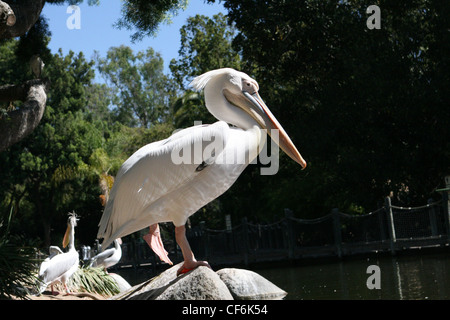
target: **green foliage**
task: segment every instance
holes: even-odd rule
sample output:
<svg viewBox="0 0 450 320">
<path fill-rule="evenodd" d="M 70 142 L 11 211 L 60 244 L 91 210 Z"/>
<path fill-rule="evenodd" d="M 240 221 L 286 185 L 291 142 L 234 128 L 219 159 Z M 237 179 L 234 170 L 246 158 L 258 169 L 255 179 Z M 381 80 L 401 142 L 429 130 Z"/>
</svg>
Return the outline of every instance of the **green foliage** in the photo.
<svg viewBox="0 0 450 320">
<path fill-rule="evenodd" d="M 192 78 L 210 70 L 227 67 L 234 68 L 240 71 L 241 67 L 241 60 L 239 54 L 231 47 L 231 42 L 236 32 L 235 28 L 228 26 L 226 17 L 219 13 L 211 18 L 200 15 L 188 18 L 187 24 L 181 28 L 180 32 L 181 36 L 181 43 L 178 60 L 173 59 L 170 63 L 170 68 L 173 76 L 181 87 L 186 88 L 186 86 Z"/>
<path fill-rule="evenodd" d="M 162 59 L 150 49 L 145 53 L 138 53 L 136 57 L 132 54 L 126 57 L 118 57 L 119 61 L 135 72 L 136 78 L 128 77 L 124 73 L 113 80 L 125 91 L 132 88 L 133 80 L 140 81 L 139 91 L 128 92 L 121 95 L 117 88 L 92 83 L 94 76 L 94 61 L 88 62 L 81 53 L 77 55 L 72 52 L 65 56 L 60 52 L 52 56 L 46 64 L 46 73 L 51 82 L 45 113 L 40 124 L 29 137 L 0 155 L 2 169 L 0 176 L 5 181 L 0 187 L 0 191 L 3 195 L 0 210 L 5 212 L 7 207 L 16 206 L 15 217 L 12 229 L 15 233 L 22 232 L 31 237 L 40 237 L 46 247 L 62 236 L 54 226 L 65 225 L 65 212 L 74 210 L 81 216 L 80 227 L 77 233 L 76 240 L 82 243 L 91 243 L 96 237 L 97 225 L 102 213 L 101 195 L 105 192 L 104 185 L 111 187 L 112 179 L 122 164 L 134 151 L 148 143 L 168 137 L 175 130 L 170 121 L 165 120 L 171 110 L 168 106 L 171 98 L 167 77 L 162 74 Z M 151 129 L 128 127 L 133 124 L 116 115 L 129 112 L 123 104 L 138 102 L 152 112 L 148 125 Z M 9 41 L 0 46 L 0 51 L 12 53 L 8 63 L 15 64 L 14 53 L 17 42 Z M 11 70 L 11 74 L 3 74 L 6 83 L 15 76 Z M 128 47 L 118 48 L 117 52 L 130 52 Z M 114 76 L 112 62 L 108 70 Z M 112 102 L 117 102 L 116 109 L 111 108 Z M 119 119 L 128 125 L 120 124 Z M 134 92 L 137 96 L 131 97 Z"/>
<path fill-rule="evenodd" d="M 13 79 L 14 77 L 15 70 L 20 69 L 24 71 L 23 67 L 19 61 L 15 57 L 15 53 L 17 49 L 18 43 L 16 40 L 9 39 L 7 40 L 0 40 L 0 83 L 4 84 L 8 83 L 9 79 Z M 0 117 L 6 116 L 6 110 L 10 108 L 10 104 L 6 102 L 0 102 Z M 26 78 L 22 75 L 20 80 Z"/>
<path fill-rule="evenodd" d="M 176 101 L 173 106 L 173 114 L 174 124 L 176 128 L 184 128 L 192 126 L 197 122 L 208 124 L 213 123 L 217 121 L 207 110 L 205 105 L 204 98 L 202 94 L 190 91 L 186 91 L 184 95 L 178 99 Z"/>
<path fill-rule="evenodd" d="M 181 41 L 178 60 L 173 59 L 170 63 L 170 68 L 173 77 L 180 87 L 185 88 L 194 77 L 210 70 L 226 67 L 234 68 L 240 70 L 241 59 L 238 53 L 232 49 L 231 42 L 236 30 L 232 27 L 228 26 L 226 17 L 219 13 L 211 18 L 200 15 L 188 18 L 187 24 L 180 29 Z M 207 111 L 202 94 L 196 93 L 185 89 L 183 96 L 176 100 L 173 106 L 173 115 L 176 128 L 188 127 L 194 125 L 194 121 L 200 121 L 203 123 L 212 123 L 218 121 Z"/>
<path fill-rule="evenodd" d="M 50 41 L 51 32 L 48 29 L 47 20 L 41 16 L 38 20 L 25 35 L 21 36 L 19 40 L 15 54 L 16 58 L 20 61 L 20 69 L 29 69 L 21 74 L 23 75 L 31 76 L 31 72 L 29 62 L 31 57 L 36 54 L 40 56 L 42 60 L 46 62 L 51 59 L 51 55 L 50 51 L 47 46 Z"/>
<path fill-rule="evenodd" d="M 114 91 L 112 103 L 117 107 L 114 109 L 115 119 L 118 121 L 129 126 L 140 126 L 148 129 L 152 124 L 166 121 L 168 116 L 168 106 L 171 102 L 175 93 L 175 87 L 163 73 L 163 60 L 159 53 L 155 53 L 153 49 L 149 48 L 144 52 L 138 52 L 135 56 L 130 47 L 124 46 L 109 48 L 106 58 L 102 58 L 97 55 L 96 60 L 98 69 L 109 85 Z"/>
<path fill-rule="evenodd" d="M 76 289 L 78 291 L 82 291 L 91 293 L 95 293 L 99 294 L 103 296 L 109 297 L 119 293 L 120 291 L 116 281 L 102 268 L 82 267 L 77 270 L 71 278 L 69 282 L 69 286 Z"/>
<path fill-rule="evenodd" d="M 3 170 L 0 174 L 4 180 L 0 190 L 5 196 L 3 202 L 19 203 L 16 220 L 17 227 L 26 220 L 24 231 L 33 236 L 41 235 L 48 246 L 51 240 L 50 235 L 52 224 L 65 225 L 65 212 L 75 210 L 86 218 L 93 212 L 98 212 L 100 204 L 94 200 L 98 198 L 98 186 L 92 184 L 91 174 L 86 170 L 91 153 L 105 143 L 101 126 L 87 120 L 84 113 L 87 104 L 85 90 L 90 84 L 94 74 L 91 63 L 86 62 L 82 54 L 76 55 L 71 52 L 64 58 L 61 53 L 54 55 L 47 65 L 47 74 L 51 81 L 51 89 L 48 93 L 47 107 L 41 123 L 30 136 L 0 155 Z M 93 204 L 97 204 L 98 208 L 94 211 Z"/>
<path fill-rule="evenodd" d="M 25 299 L 28 293 L 26 287 L 33 287 L 36 282 L 36 278 L 33 274 L 35 269 L 34 250 L 32 247 L 26 244 L 23 238 L 16 236 L 10 234 L 10 227 L 13 210 L 12 206 L 8 216 L 0 216 L 0 299 L 11 299 L 16 298 Z"/>
<path fill-rule="evenodd" d="M 126 28 L 128 31 L 134 28 L 138 30 L 132 35 L 132 41 L 141 40 L 145 36 L 154 36 L 158 30 L 158 26 L 162 23 L 170 23 L 172 16 L 176 15 L 179 10 L 183 10 L 187 7 L 188 0 L 169 0 L 157 1 L 135 0 L 128 0 L 123 2 L 122 12 L 122 16 L 115 26 L 119 28 Z"/>
<path fill-rule="evenodd" d="M 109 109 L 112 104 L 114 97 L 114 90 L 105 84 L 94 83 L 90 86 L 85 88 L 87 103 L 85 107 L 85 112 L 86 120 L 90 122 L 94 122 L 102 126 L 102 130 L 106 132 L 109 131 L 108 127 L 113 127 L 115 118 Z"/>
<path fill-rule="evenodd" d="M 445 87 L 449 82 L 449 55 L 442 52 L 448 50 L 449 34 L 443 31 L 448 24 L 449 7 L 438 1 L 418 1 L 403 3 L 384 1 L 378 2 L 382 12 L 382 30 L 369 30 L 366 26 L 366 9 L 370 3 L 366 1 L 346 1 L 340 2 L 311 0 L 300 3 L 294 0 L 280 1 L 226 0 L 224 5 L 229 11 L 229 18 L 240 32 L 233 42 L 236 50 L 242 53 L 245 64 L 257 65 L 254 76 L 260 82 L 261 94 L 309 163 L 309 167 L 301 173 L 291 164 L 281 169 L 274 181 L 273 190 L 282 182 L 286 195 L 278 200 L 268 196 L 271 202 L 279 207 L 286 206 L 290 197 L 295 212 L 315 212 L 321 216 L 334 206 L 344 210 L 356 207 L 375 208 L 380 200 L 392 191 L 397 195 L 402 192 L 402 185 L 408 185 L 408 197 L 403 197 L 405 205 L 423 204 L 449 171 L 449 109 L 444 101 L 448 101 Z M 282 173 L 287 168 L 292 174 Z"/>
</svg>

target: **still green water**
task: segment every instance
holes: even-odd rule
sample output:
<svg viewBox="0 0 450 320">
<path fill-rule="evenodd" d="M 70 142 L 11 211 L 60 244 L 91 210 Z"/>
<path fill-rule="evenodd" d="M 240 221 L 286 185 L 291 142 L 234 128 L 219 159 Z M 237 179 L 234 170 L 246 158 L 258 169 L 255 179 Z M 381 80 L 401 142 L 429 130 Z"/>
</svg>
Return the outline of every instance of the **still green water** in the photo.
<svg viewBox="0 0 450 320">
<path fill-rule="evenodd" d="M 441 254 L 437 255 L 424 255 L 353 259 L 344 261 L 278 269 L 265 269 L 254 270 L 288 292 L 285 300 L 313 300 L 328 299 L 339 300 L 343 299 L 350 300 L 374 299 L 403 300 L 450 299 L 450 254 Z M 367 282 L 369 278 L 369 285 L 374 283 L 375 272 L 366 270 L 373 264 L 379 267 L 379 288 L 368 289 Z"/>
<path fill-rule="evenodd" d="M 439 254 L 422 254 L 403 256 L 389 256 L 345 259 L 340 261 L 321 263 L 314 263 L 296 266 L 264 269 L 258 268 L 251 269 L 289 293 L 284 300 L 344 300 L 378 299 L 403 300 L 450 299 L 450 253 L 441 253 Z M 118 271 L 132 286 L 147 280 L 152 276 L 145 269 L 135 271 L 127 270 Z M 368 272 L 368 266 L 379 266 L 378 272 Z M 378 283 L 378 288 L 369 289 L 367 283 L 369 278 L 369 285 Z M 374 278 L 378 275 L 378 279 Z"/>
</svg>

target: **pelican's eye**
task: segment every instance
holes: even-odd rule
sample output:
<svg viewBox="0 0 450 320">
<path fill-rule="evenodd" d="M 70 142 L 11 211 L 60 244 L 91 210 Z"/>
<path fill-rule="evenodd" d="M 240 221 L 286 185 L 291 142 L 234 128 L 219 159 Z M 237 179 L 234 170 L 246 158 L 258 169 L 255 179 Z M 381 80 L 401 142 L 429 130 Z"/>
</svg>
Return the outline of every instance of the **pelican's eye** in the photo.
<svg viewBox="0 0 450 320">
<path fill-rule="evenodd" d="M 247 92 L 251 94 L 253 94 L 257 92 L 258 91 L 258 87 L 256 83 L 252 81 L 245 79 L 243 79 L 242 82 L 242 90 L 243 92 Z"/>
</svg>

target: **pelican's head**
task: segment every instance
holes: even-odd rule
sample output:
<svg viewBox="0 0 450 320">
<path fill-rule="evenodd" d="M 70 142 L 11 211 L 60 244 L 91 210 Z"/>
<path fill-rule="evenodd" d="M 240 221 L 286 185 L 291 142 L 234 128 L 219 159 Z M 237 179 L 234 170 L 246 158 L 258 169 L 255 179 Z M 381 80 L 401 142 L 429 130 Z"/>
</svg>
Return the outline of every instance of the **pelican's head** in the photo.
<svg viewBox="0 0 450 320">
<path fill-rule="evenodd" d="M 69 215 L 67 223 L 67 227 L 63 240 L 63 248 L 67 247 L 70 241 L 70 237 L 74 231 L 74 227 L 77 225 L 77 221 L 79 220 L 74 211 L 73 213 L 69 213 Z"/>
<path fill-rule="evenodd" d="M 277 130 L 279 138 L 274 140 L 288 156 L 305 168 L 306 163 L 285 131 L 258 94 L 259 86 L 257 82 L 246 74 L 229 68 L 224 68 L 211 71 L 197 77 L 192 81 L 191 86 L 198 91 L 204 89 L 205 100 L 206 106 L 211 114 L 218 119 L 225 121 L 245 130 L 251 128 L 256 125 L 265 130 L 271 135 L 273 130 Z"/>
<path fill-rule="evenodd" d="M 79 219 L 75 212 L 71 212 L 73 213 L 69 213 L 68 221 L 67 222 L 68 226 L 71 225 L 69 226 L 75 227 L 77 224 L 77 222 Z"/>
</svg>

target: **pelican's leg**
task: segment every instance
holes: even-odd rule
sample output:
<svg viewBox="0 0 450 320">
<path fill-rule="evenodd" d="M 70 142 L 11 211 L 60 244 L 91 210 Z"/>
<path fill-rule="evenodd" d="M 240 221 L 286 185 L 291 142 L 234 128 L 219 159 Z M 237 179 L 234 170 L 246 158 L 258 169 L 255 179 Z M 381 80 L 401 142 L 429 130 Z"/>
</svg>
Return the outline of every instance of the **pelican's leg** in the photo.
<svg viewBox="0 0 450 320">
<path fill-rule="evenodd" d="M 158 255 L 161 260 L 171 265 L 174 265 L 171 261 L 168 256 L 168 253 L 164 248 L 161 238 L 158 224 L 154 224 L 149 227 L 149 233 L 147 234 L 143 237 L 144 239 L 153 251 Z"/>
<path fill-rule="evenodd" d="M 54 291 L 54 288 L 52 283 L 51 285 L 51 294 L 54 296 L 58 295 L 59 293 Z"/>
<path fill-rule="evenodd" d="M 182 274 L 180 273 L 185 273 L 194 269 L 199 266 L 206 266 L 211 268 L 207 261 L 197 261 L 195 258 L 188 241 L 186 237 L 186 230 L 184 225 L 179 227 L 175 227 L 175 232 L 177 244 L 178 244 L 183 254 L 184 262 L 180 269 L 177 271 L 177 275 Z"/>
<path fill-rule="evenodd" d="M 71 295 L 71 292 L 68 287 L 66 283 L 64 283 L 64 285 L 66 292 L 66 296 Z"/>
<path fill-rule="evenodd" d="M 72 295 L 72 293 L 70 289 L 68 288 L 67 284 L 67 280 L 65 280 L 63 279 L 62 283 L 63 283 L 66 293 L 65 295 L 68 296 L 68 295 Z"/>
</svg>

